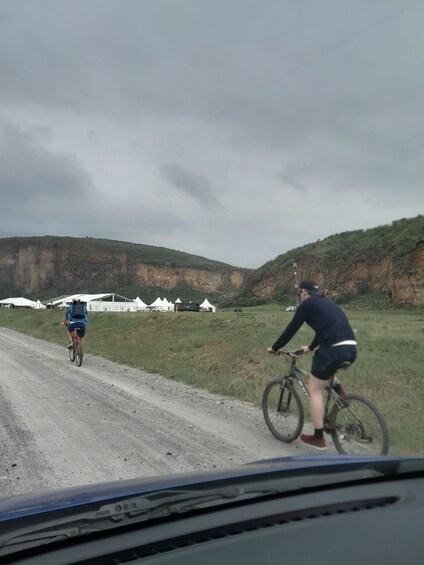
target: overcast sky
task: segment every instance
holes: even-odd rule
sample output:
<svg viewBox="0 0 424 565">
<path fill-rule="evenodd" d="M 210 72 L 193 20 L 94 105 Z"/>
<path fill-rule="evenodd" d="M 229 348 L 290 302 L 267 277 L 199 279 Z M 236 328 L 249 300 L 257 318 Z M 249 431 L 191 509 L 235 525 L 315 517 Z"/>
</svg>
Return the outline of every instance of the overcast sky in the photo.
<svg viewBox="0 0 424 565">
<path fill-rule="evenodd" d="M 374 227 L 424 212 L 424 33 L 424 1 L 377 0 L 0 0 L 0 237 L 44 235 L 91 236 L 172 248 L 239 266 L 255 268 L 290 249 L 342 231 Z"/>
</svg>

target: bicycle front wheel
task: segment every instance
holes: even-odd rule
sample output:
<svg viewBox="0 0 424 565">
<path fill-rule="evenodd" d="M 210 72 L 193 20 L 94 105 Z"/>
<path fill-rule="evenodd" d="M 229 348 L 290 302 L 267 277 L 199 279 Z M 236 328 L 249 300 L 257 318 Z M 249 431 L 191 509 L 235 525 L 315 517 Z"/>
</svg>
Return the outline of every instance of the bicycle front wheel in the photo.
<svg viewBox="0 0 424 565">
<path fill-rule="evenodd" d="M 339 453 L 344 454 L 367 455 L 387 455 L 389 448 L 389 436 L 387 427 L 383 417 L 377 407 L 370 401 L 366 398 L 360 395 L 351 394 L 341 398 L 343 405 L 341 409 L 335 404 L 332 409 L 330 416 L 330 431 L 334 445 Z"/>
<path fill-rule="evenodd" d="M 272 434 L 279 440 L 288 443 L 294 441 L 300 434 L 303 427 L 304 419 L 304 413 L 301 400 L 297 392 L 294 387 L 283 379 L 270 382 L 264 390 L 262 401 L 262 407 L 265 421 Z"/>
<path fill-rule="evenodd" d="M 83 354 L 80 342 L 78 342 L 76 352 L 76 357 L 77 365 L 79 368 L 82 364 Z"/>
</svg>

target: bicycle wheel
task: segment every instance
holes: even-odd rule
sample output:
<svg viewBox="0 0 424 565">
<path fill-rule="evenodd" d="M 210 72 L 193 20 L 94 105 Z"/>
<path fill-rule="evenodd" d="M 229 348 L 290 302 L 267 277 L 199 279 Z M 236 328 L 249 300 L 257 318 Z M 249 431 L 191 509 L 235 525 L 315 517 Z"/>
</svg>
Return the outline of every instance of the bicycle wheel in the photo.
<svg viewBox="0 0 424 565">
<path fill-rule="evenodd" d="M 339 453 L 344 454 L 371 455 L 387 455 L 389 447 L 389 436 L 386 424 L 379 410 L 373 403 L 363 396 L 354 394 L 350 394 L 342 398 L 343 406 L 341 410 L 335 403 L 330 414 L 330 431 L 334 445 Z"/>
<path fill-rule="evenodd" d="M 76 357 L 77 365 L 79 368 L 82 364 L 83 354 L 80 341 L 79 340 L 77 345 L 76 352 Z"/>
<path fill-rule="evenodd" d="M 304 419 L 304 413 L 301 400 L 295 388 L 284 380 L 279 379 L 268 384 L 264 391 L 262 401 L 262 407 L 265 421 L 269 429 L 274 436 L 281 441 L 288 443 L 294 441 L 299 435 L 303 427 Z"/>
<path fill-rule="evenodd" d="M 70 349 L 68 349 L 69 355 L 71 362 L 74 362 L 75 360 L 75 348 L 74 346 Z"/>
</svg>

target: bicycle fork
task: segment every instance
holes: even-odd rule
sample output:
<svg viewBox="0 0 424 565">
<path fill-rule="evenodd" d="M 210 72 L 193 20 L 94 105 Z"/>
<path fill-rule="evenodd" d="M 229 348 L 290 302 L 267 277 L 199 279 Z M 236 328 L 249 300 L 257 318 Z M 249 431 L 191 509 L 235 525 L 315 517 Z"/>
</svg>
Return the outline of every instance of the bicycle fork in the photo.
<svg viewBox="0 0 424 565">
<path fill-rule="evenodd" d="M 289 390 L 286 386 L 286 384 L 292 384 L 287 378 L 283 378 L 281 384 L 280 393 L 277 408 L 277 413 L 288 413 L 289 411 L 292 395 Z M 286 396 L 287 400 L 285 402 L 284 399 Z"/>
</svg>

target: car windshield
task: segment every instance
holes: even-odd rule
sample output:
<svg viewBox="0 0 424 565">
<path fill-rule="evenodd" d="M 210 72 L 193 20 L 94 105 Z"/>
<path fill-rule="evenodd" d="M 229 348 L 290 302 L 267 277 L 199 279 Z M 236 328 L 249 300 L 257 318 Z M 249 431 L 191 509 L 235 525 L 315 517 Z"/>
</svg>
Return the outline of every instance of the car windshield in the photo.
<svg viewBox="0 0 424 565">
<path fill-rule="evenodd" d="M 320 458 L 424 457 L 422 402 L 424 395 L 424 203 L 422 153 L 424 97 L 422 3 L 403 0 L 348 1 L 170 0 L 121 1 L 115 0 L 0 0 L 0 455 L 0 497 L 16 496 L 15 508 L 54 509 L 92 503 L 101 484 L 102 502 L 108 505 L 106 493 L 144 495 L 152 477 L 165 489 L 173 483 L 169 476 L 201 477 L 203 473 L 226 473 L 259 462 L 295 457 L 307 469 Z"/>
</svg>

